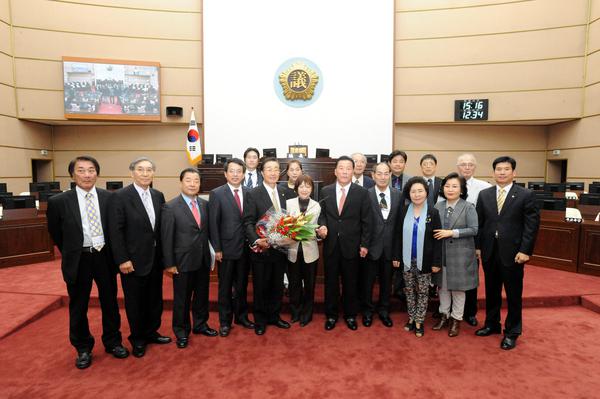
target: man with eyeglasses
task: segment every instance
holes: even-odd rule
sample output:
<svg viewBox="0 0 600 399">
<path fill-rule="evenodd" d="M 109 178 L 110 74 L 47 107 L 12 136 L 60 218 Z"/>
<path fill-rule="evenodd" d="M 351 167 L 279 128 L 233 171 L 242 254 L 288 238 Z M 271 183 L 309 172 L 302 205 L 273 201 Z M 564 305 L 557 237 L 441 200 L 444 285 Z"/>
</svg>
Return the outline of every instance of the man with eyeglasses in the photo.
<svg viewBox="0 0 600 399">
<path fill-rule="evenodd" d="M 461 155 L 457 159 L 457 165 L 458 173 L 466 180 L 468 196 L 467 197 L 467 201 L 476 205 L 479 194 L 481 190 L 491 187 L 491 184 L 485 181 L 473 177 L 474 175 L 477 164 L 476 159 L 473 154 L 466 153 Z M 477 311 L 477 287 L 473 288 L 473 289 L 466 291 L 465 305 L 463 318 L 470 326 L 477 326 L 478 322 L 476 317 Z"/>
<path fill-rule="evenodd" d="M 166 202 L 163 193 L 151 187 L 156 168 L 154 162 L 146 157 L 139 157 L 131 162 L 129 166 L 133 183 L 115 192 L 109 212 L 109 228 L 111 237 L 113 257 L 119 268 L 124 295 L 126 313 L 130 328 L 129 340 L 132 346 L 132 355 L 139 358 L 144 356 L 147 344 L 167 344 L 171 342 L 171 338 L 161 335 L 158 331 L 160 327 L 163 308 L 162 287 L 163 277 L 162 254 L 160 240 L 161 207 Z"/>
</svg>

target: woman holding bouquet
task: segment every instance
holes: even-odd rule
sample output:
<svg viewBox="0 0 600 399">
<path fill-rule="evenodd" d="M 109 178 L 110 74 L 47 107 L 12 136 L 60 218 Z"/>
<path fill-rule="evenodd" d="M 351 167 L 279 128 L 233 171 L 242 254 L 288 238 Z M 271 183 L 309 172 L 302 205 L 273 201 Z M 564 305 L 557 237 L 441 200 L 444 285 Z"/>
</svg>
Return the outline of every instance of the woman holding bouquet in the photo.
<svg viewBox="0 0 600 399">
<path fill-rule="evenodd" d="M 289 263 L 288 270 L 291 314 L 292 323 L 299 321 L 302 328 L 312 320 L 316 271 L 319 252 L 315 235 L 309 239 L 301 241 L 296 241 L 288 248 L 288 257 Z M 314 185 L 312 178 L 306 175 L 301 175 L 295 180 L 294 189 L 299 197 L 288 199 L 286 206 L 291 217 L 304 214 L 307 225 L 316 223 L 321 211 L 320 204 L 310 198 Z"/>
<path fill-rule="evenodd" d="M 427 201 L 428 195 L 428 185 L 422 177 L 411 177 L 403 189 L 404 197 L 410 199 L 403 212 L 401 242 L 403 273 L 405 284 L 404 292 L 405 292 L 409 319 L 404 328 L 408 331 L 414 331 L 417 337 L 422 337 L 424 333 L 424 322 L 427 309 L 429 286 L 431 282 L 431 273 L 439 273 L 442 257 L 442 248 L 441 241 L 434 239 L 434 230 L 441 230 L 441 220 L 437 209 L 433 207 L 428 207 Z"/>
</svg>

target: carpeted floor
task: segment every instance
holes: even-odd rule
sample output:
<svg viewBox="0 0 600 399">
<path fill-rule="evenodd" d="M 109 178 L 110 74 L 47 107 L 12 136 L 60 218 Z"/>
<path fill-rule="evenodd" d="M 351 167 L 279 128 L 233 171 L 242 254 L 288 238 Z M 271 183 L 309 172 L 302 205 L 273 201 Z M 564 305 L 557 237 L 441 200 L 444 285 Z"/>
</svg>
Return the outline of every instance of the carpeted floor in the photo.
<svg viewBox="0 0 600 399">
<path fill-rule="evenodd" d="M 259 338 L 251 331 L 236 327 L 228 338 L 192 336 L 188 349 L 178 350 L 174 344 L 150 347 L 144 358 L 115 359 L 105 353 L 99 340 L 100 312 L 96 307 L 90 310 L 91 328 L 97 340 L 92 367 L 79 371 L 73 366 L 74 350 L 70 347 L 66 333 L 68 318 L 66 307 L 56 310 L 0 341 L 0 362 L 1 398 L 158 398 L 175 397 L 262 398 L 266 397 L 309 398 L 369 397 L 378 398 L 414 397 L 425 398 L 506 398 L 515 397 L 540 398 L 590 398 L 599 396 L 600 344 L 600 315 L 581 307 L 524 309 L 525 330 L 516 350 L 506 352 L 499 349 L 499 336 L 481 338 L 473 335 L 474 327 L 464 327 L 460 337 L 448 338 L 445 332 L 432 332 L 428 321 L 425 337 L 421 339 L 403 331 L 404 314 L 394 314 L 395 326 L 389 330 L 376 321 L 371 328 L 360 327 L 353 333 L 340 323 L 332 332 L 324 332 L 322 315 L 305 328 L 294 325 L 291 330 L 268 329 L 265 336 Z M 164 314 L 163 333 L 170 334 L 171 313 Z M 211 314 L 211 320 L 214 327 L 217 314 Z M 124 335 L 128 326 L 124 323 Z"/>
</svg>

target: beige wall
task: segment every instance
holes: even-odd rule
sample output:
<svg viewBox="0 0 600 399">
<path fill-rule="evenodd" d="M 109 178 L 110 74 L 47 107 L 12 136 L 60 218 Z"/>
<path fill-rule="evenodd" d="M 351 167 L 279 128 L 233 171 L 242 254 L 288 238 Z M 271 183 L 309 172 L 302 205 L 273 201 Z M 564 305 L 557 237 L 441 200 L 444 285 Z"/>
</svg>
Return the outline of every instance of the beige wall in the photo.
<svg viewBox="0 0 600 399">
<path fill-rule="evenodd" d="M 562 159 L 567 160 L 567 181 L 583 181 L 588 184 L 594 181 L 600 181 L 600 0 L 591 0 L 590 19 L 585 61 L 585 79 L 583 117 L 579 120 L 561 123 L 549 127 L 547 160 Z M 560 155 L 553 155 L 552 150 L 560 150 Z"/>
<path fill-rule="evenodd" d="M 28 184 L 31 180 L 32 173 L 31 164 L 31 159 L 52 159 L 52 151 L 47 155 L 41 155 L 40 150 L 52 150 L 52 142 L 51 127 L 36 123 L 20 121 L 16 118 L 17 114 L 15 95 L 13 68 L 13 51 L 11 31 L 11 21 L 8 0 L 2 0 L 0 4 L 0 182 L 7 182 L 8 190 L 16 194 L 29 190 Z"/>
<path fill-rule="evenodd" d="M 31 158 L 40 158 L 39 149 L 50 149 L 49 158 L 53 158 L 55 175 L 63 187 L 68 187 L 69 179 L 66 169 L 70 159 L 82 153 L 95 156 L 101 164 L 100 187 L 107 180 L 129 180 L 127 167 L 132 158 L 146 154 L 158 163 L 155 187 L 163 190 L 168 197 L 177 193 L 177 177 L 181 169 L 188 165 L 184 145 L 191 107 L 195 109 L 198 123 L 202 124 L 202 2 L 197 0 L 85 0 L 56 2 L 44 0 L 0 0 L 0 59 L 0 181 L 7 181 L 11 191 L 25 191 L 31 178 Z M 131 60 L 155 61 L 161 63 L 161 102 L 162 114 L 160 123 L 122 126 L 118 124 L 63 126 L 62 56 L 71 56 Z M 166 118 L 165 106 L 179 106 L 184 108 L 184 118 Z M 20 121 L 14 117 L 49 123 L 53 126 Z"/>
<path fill-rule="evenodd" d="M 417 173 L 419 157 L 427 152 L 435 153 L 440 161 L 438 171 L 440 175 L 453 170 L 457 155 L 466 151 L 476 153 L 479 165 L 477 174 L 485 178 L 491 178 L 491 161 L 498 155 L 511 155 L 518 161 L 518 178 L 522 181 L 543 180 L 546 176 L 546 157 L 551 158 L 551 149 L 563 148 L 562 157 L 570 158 L 568 174 L 581 180 L 590 181 L 600 173 L 598 166 L 592 173 L 593 158 L 586 157 L 597 152 L 598 139 L 587 133 L 595 124 L 593 120 L 579 119 L 584 115 L 600 114 L 600 86 L 592 83 L 600 81 L 600 52 L 592 53 L 600 47 L 600 21 L 589 25 L 590 40 L 586 41 L 589 21 L 600 17 L 600 8 L 595 0 L 590 10 L 587 0 L 564 1 L 560 0 L 501 1 L 495 0 L 433 0 L 426 2 L 414 0 L 396 0 L 395 91 L 395 124 L 394 147 L 405 150 L 409 155 L 408 173 Z M 453 123 L 454 99 L 489 98 L 489 122 L 475 125 Z M 573 122 L 555 123 L 570 118 Z"/>
</svg>

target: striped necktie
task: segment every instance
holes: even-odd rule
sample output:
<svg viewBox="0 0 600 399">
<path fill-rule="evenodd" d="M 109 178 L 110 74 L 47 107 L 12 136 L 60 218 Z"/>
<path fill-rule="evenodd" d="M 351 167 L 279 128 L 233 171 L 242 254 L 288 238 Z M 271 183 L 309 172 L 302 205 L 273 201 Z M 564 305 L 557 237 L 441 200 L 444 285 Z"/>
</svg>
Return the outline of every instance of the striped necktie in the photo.
<svg viewBox="0 0 600 399">
<path fill-rule="evenodd" d="M 85 202 L 86 212 L 91 233 L 92 238 L 97 237 L 103 236 L 103 228 L 98 216 L 98 213 L 93 200 L 94 196 L 92 192 L 88 192 L 85 196 Z M 99 251 L 102 249 L 103 245 L 97 245 L 93 247 Z"/>
<path fill-rule="evenodd" d="M 503 188 L 502 187 L 499 191 L 499 192 L 497 199 L 497 203 L 498 213 L 499 215 L 501 211 L 505 201 L 505 189 Z"/>
</svg>

